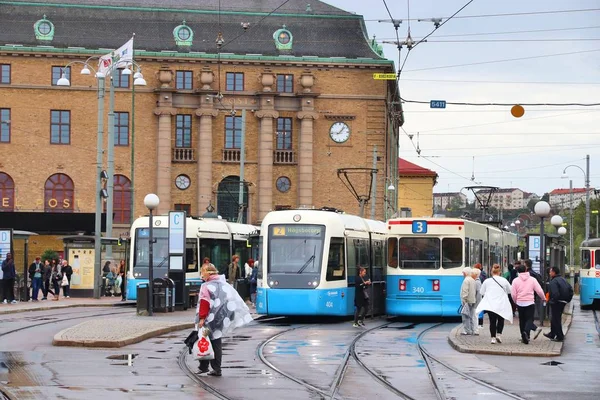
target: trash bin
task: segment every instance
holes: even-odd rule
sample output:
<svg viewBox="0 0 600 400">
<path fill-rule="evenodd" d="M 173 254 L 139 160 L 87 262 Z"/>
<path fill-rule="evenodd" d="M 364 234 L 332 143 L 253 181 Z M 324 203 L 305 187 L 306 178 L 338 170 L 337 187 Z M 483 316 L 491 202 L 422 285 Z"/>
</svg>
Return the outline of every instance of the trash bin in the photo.
<svg viewBox="0 0 600 400">
<path fill-rule="evenodd" d="M 169 278 L 163 278 L 166 284 L 166 290 L 165 292 L 166 300 L 165 304 L 166 308 L 166 312 L 174 312 L 175 308 L 175 284 L 173 280 Z"/>
<path fill-rule="evenodd" d="M 236 284 L 237 282 L 237 289 L 238 293 L 243 300 L 245 300 L 250 297 L 250 293 L 249 282 L 244 278 L 240 278 L 242 279 L 237 279 Z"/>
<path fill-rule="evenodd" d="M 137 315 L 148 315 L 148 283 L 142 283 L 137 285 Z"/>
<path fill-rule="evenodd" d="M 167 312 L 167 295 L 168 285 L 167 281 L 163 278 L 155 278 L 153 281 L 153 311 L 160 312 Z"/>
</svg>

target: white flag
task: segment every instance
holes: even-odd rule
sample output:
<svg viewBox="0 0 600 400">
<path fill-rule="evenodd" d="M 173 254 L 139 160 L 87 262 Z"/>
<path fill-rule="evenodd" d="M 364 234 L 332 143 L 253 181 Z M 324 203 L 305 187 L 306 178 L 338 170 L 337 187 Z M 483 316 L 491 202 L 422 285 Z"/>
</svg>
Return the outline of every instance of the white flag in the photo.
<svg viewBox="0 0 600 400">
<path fill-rule="evenodd" d="M 103 56 L 99 58 L 98 72 L 103 74 L 106 76 L 107 73 L 111 71 L 113 62 L 116 68 L 124 67 L 133 61 L 133 38 L 132 38 L 118 49 L 113 52 Z"/>
</svg>

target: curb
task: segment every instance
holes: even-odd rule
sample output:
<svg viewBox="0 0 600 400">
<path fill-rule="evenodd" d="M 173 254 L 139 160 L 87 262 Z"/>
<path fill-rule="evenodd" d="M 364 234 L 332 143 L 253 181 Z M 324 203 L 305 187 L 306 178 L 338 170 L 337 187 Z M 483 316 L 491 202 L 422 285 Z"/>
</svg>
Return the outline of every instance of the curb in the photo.
<svg viewBox="0 0 600 400">
<path fill-rule="evenodd" d="M 138 336 L 133 336 L 114 341 L 100 340 L 83 340 L 63 339 L 60 337 L 63 333 L 72 328 L 68 328 L 58 333 L 54 336 L 52 344 L 55 346 L 86 347 L 93 348 L 118 348 L 132 344 L 138 343 L 145 340 L 168 333 L 194 327 L 194 323 L 182 323 L 149 331 L 148 331 Z"/>
<path fill-rule="evenodd" d="M 524 352 L 520 350 L 506 350 L 499 347 L 498 350 L 484 349 L 479 349 L 475 347 L 467 346 L 456 342 L 456 338 L 462 325 L 459 325 L 453 329 L 448 336 L 448 344 L 455 350 L 462 353 L 485 354 L 495 355 L 514 356 L 537 357 L 553 357 L 560 356 L 564 347 L 564 342 L 560 343 L 560 348 L 556 351 L 548 352 L 548 351 L 532 353 L 533 352 Z M 574 303 L 570 302 L 563 313 L 566 317 L 563 322 L 563 330 L 566 336 L 569 330 L 573 320 Z"/>
<path fill-rule="evenodd" d="M 128 306 L 135 305 L 135 303 L 129 303 L 126 302 L 122 303 L 118 303 L 110 304 L 112 303 L 100 304 L 96 303 L 84 304 L 80 303 L 72 304 L 65 304 L 49 306 L 40 307 L 36 308 L 18 309 L 14 309 L 0 310 L 0 315 L 22 313 L 28 312 L 43 311 L 51 310 L 72 308 L 91 307 L 124 307 Z"/>
</svg>

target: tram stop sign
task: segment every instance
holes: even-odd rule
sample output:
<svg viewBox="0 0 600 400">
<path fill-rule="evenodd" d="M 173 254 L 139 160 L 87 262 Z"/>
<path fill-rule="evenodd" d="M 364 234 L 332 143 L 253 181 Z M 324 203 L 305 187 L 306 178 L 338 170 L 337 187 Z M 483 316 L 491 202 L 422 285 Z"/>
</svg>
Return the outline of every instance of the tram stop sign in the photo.
<svg viewBox="0 0 600 400">
<path fill-rule="evenodd" d="M 11 252 L 12 246 L 12 229 L 0 229 L 0 262 L 2 261 L 6 258 L 6 254 Z"/>
</svg>

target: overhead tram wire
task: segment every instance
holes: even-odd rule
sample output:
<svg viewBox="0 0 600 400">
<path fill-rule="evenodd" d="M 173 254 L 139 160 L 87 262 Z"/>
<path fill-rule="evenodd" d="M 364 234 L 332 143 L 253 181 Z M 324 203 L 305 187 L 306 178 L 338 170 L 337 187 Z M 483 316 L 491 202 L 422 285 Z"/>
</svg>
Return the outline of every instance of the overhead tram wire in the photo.
<svg viewBox="0 0 600 400">
<path fill-rule="evenodd" d="M 540 11 L 527 12 L 515 13 L 491 14 L 471 15 L 460 16 L 455 18 L 467 19 L 470 18 L 480 18 L 503 17 L 537 15 L 557 14 L 566 13 L 589 12 L 595 12 L 600 11 L 600 8 L 590 8 L 586 9 L 578 9 L 562 10 Z M 370 22 L 374 22 L 383 21 L 380 19 L 368 19 L 364 21 Z M 414 21 L 418 21 L 426 18 L 418 18 L 416 19 L 411 19 Z M 443 19 L 448 17 L 440 17 Z"/>
<path fill-rule="evenodd" d="M 553 32 L 567 31 L 576 30 L 599 29 L 600 25 L 583 27 L 561 28 L 550 29 L 528 30 L 513 31 L 493 32 L 466 33 L 459 34 L 455 34 L 437 35 L 437 38 L 457 37 L 474 36 L 481 36 L 504 35 L 515 34 L 530 33 Z M 394 38 L 381 38 L 378 40 L 388 40 Z"/>
<path fill-rule="evenodd" d="M 517 104 L 523 106 L 534 107 L 541 106 L 564 107 L 576 106 L 579 107 L 595 107 L 600 106 L 600 103 L 579 103 L 575 102 L 571 103 L 524 103 L 520 102 L 502 103 L 494 103 L 492 102 L 488 103 L 466 102 L 458 102 L 446 101 L 446 104 L 450 105 L 467 106 L 494 106 L 511 107 Z M 402 101 L 406 103 L 423 104 L 430 104 L 430 101 L 416 100 L 411 100 L 402 98 Z"/>
</svg>

